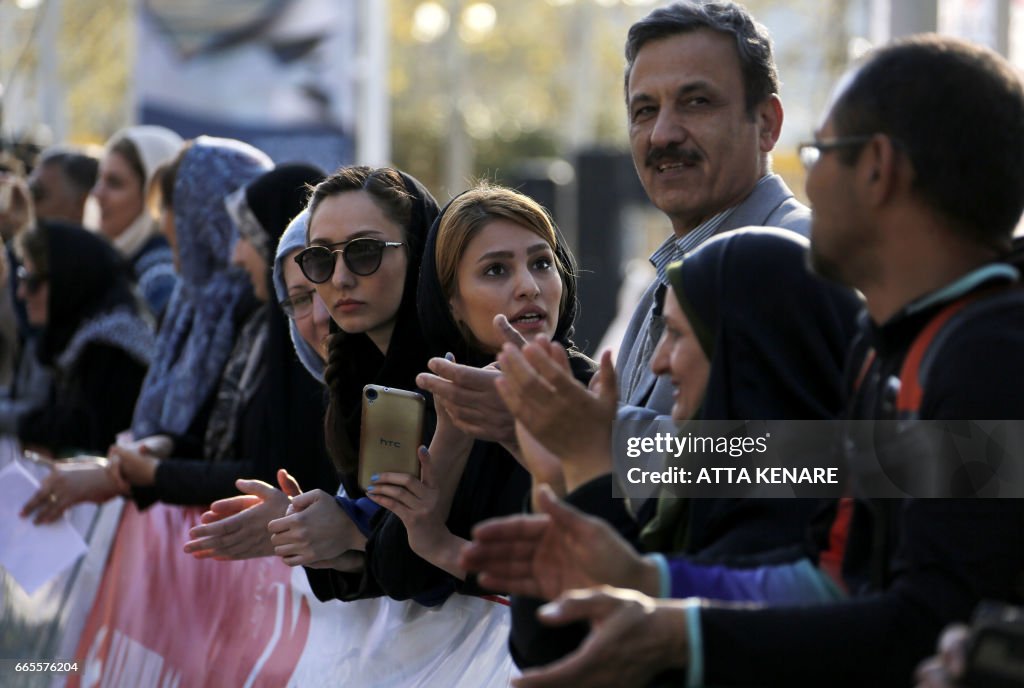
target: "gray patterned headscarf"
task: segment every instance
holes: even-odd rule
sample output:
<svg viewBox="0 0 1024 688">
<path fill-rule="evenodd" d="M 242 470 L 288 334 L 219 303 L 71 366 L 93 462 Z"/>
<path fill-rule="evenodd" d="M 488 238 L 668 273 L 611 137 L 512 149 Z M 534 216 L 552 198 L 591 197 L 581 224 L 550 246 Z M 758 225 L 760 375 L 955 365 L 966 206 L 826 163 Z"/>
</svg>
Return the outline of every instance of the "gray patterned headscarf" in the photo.
<svg viewBox="0 0 1024 688">
<path fill-rule="evenodd" d="M 225 196 L 272 167 L 270 159 L 260 151 L 239 141 L 200 136 L 184 154 L 175 180 L 173 202 L 180 270 L 179 281 L 166 312 L 158 336 L 158 351 L 144 382 L 135 410 L 132 431 L 137 439 L 157 433 L 184 434 L 217 385 L 224 365 L 231 353 L 239 325 L 254 304 L 249 277 L 243 271 L 230 265 L 231 249 L 236 237 L 236 230 L 224 205 Z"/>
</svg>

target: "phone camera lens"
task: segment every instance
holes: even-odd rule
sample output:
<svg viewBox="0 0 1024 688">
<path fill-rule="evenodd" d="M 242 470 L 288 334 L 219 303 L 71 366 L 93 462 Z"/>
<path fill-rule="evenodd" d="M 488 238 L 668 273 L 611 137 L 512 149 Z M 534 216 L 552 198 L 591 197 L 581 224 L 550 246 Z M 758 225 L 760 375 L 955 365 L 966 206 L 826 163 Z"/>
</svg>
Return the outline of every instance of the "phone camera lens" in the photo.
<svg viewBox="0 0 1024 688">
<path fill-rule="evenodd" d="M 375 401 L 378 396 L 378 392 L 373 389 L 367 389 L 366 392 L 366 398 L 371 401 Z"/>
</svg>

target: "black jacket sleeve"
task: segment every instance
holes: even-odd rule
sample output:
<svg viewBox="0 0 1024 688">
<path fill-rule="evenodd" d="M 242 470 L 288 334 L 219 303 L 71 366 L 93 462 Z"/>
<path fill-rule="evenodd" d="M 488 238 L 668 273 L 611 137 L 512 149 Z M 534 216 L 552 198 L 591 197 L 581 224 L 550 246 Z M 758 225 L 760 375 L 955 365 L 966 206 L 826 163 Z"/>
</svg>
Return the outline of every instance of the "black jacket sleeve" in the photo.
<svg viewBox="0 0 1024 688">
<path fill-rule="evenodd" d="M 941 500 L 908 500 L 903 503 L 893 583 L 882 592 L 826 607 L 778 608 L 754 611 L 707 608 L 701 611 L 705 680 L 708 685 L 760 685 L 909 686 L 915 664 L 934 651 L 936 638 L 947 623 L 966 620 L 980 599 L 1020 600 L 1024 558 L 1024 507 L 1018 499 Z"/>
<path fill-rule="evenodd" d="M 543 625 L 537 620 L 536 611 L 547 601 L 536 598 L 513 596 L 510 603 L 512 625 L 510 630 L 509 647 L 513 659 L 518 667 L 525 668 L 549 664 L 558 660 L 574 651 L 589 633 L 589 624 L 579 622 L 556 628 Z M 565 497 L 567 502 L 585 513 L 601 517 L 636 547 L 639 528 L 626 508 L 625 500 L 612 498 L 612 474 L 594 479 Z"/>
<path fill-rule="evenodd" d="M 109 446 L 114 442 L 117 433 L 130 425 L 133 411 L 146 368 L 121 349 L 100 343 L 87 345 L 70 369 L 57 374 L 47 404 L 23 417 L 18 424 L 18 436 L 24 442 L 46 446 L 56 451 L 81 450 L 105 455 Z"/>
</svg>

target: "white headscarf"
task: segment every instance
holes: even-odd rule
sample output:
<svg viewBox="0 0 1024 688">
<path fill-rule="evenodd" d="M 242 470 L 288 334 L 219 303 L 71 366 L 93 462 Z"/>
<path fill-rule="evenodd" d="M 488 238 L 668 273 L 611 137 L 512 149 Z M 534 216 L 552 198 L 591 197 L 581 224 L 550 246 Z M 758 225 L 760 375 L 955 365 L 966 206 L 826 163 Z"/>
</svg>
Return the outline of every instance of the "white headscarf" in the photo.
<svg viewBox="0 0 1024 688">
<path fill-rule="evenodd" d="M 169 129 L 154 125 L 140 125 L 122 129 L 113 135 L 108 141 L 105 147 L 105 156 L 116 145 L 123 140 L 129 140 L 136 149 L 143 167 L 144 177 L 142 186 L 144 199 L 148 194 L 148 189 L 154 173 L 159 166 L 172 159 L 182 147 L 184 140 L 177 134 Z M 112 241 L 115 246 L 122 255 L 129 259 L 133 257 L 157 230 L 156 226 L 146 207 L 125 231 Z"/>
</svg>

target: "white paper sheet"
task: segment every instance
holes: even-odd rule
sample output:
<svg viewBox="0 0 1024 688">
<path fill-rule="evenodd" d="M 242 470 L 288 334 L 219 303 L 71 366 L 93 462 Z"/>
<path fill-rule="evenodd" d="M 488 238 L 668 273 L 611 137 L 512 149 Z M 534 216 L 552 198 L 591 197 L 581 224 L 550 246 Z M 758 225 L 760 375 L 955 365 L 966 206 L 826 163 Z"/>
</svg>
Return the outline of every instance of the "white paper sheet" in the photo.
<svg viewBox="0 0 1024 688">
<path fill-rule="evenodd" d="M 18 515 L 22 507 L 38 488 L 38 482 L 15 460 L 0 471 L 0 553 L 0 566 L 4 567 L 29 595 L 70 566 L 87 551 L 86 543 L 64 515 L 55 523 L 36 526 L 31 519 L 23 519 Z"/>
</svg>

